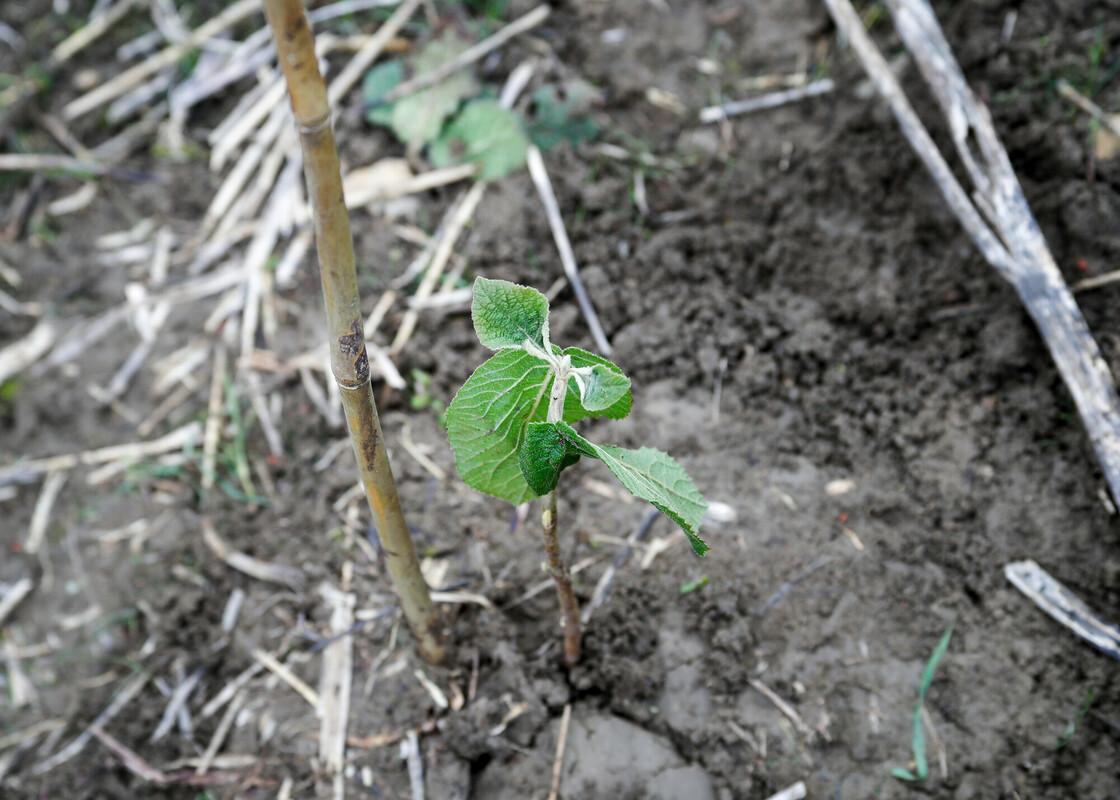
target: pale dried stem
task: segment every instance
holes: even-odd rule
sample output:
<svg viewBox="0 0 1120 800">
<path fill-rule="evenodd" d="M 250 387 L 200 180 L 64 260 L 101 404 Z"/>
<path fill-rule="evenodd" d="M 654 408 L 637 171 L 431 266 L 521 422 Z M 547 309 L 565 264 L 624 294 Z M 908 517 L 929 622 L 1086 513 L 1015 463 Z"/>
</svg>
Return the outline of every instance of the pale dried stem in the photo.
<svg viewBox="0 0 1120 800">
<path fill-rule="evenodd" d="M 149 76 L 175 64 L 192 49 L 254 13 L 259 7 L 257 0 L 239 0 L 193 31 L 185 38 L 132 68 L 118 75 L 68 104 L 63 110 L 63 117 L 71 120 L 83 115 L 123 94 L 132 88 L 144 82 Z"/>
<path fill-rule="evenodd" d="M 565 705 L 560 722 L 555 756 L 552 770 L 550 790 L 547 800 L 558 800 L 560 793 L 563 763 L 571 717 L 572 707 L 570 703 Z"/>
<path fill-rule="evenodd" d="M 711 123 L 720 122 L 734 116 L 775 108 L 816 96 L 832 92 L 836 86 L 832 79 L 826 78 L 810 83 L 805 86 L 777 91 L 743 100 L 733 101 L 720 105 L 707 107 L 701 110 L 699 117 L 700 123 Z"/>
<path fill-rule="evenodd" d="M 95 18 L 88 24 L 76 31 L 61 42 L 53 49 L 50 55 L 51 64 L 62 64 L 82 49 L 87 46 L 108 31 L 128 13 L 131 9 L 142 4 L 142 0 L 122 0 L 115 5 L 106 10 Z"/>
<path fill-rule="evenodd" d="M 223 401 L 225 388 L 227 361 L 227 352 L 224 344 L 218 343 L 215 348 L 207 416 L 204 436 L 201 487 L 204 494 L 213 488 L 216 476 L 216 458 L 222 435 L 222 424 L 225 405 Z"/>
<path fill-rule="evenodd" d="M 321 707 L 321 700 L 317 692 L 299 677 L 288 667 L 270 654 L 260 649 L 254 649 L 251 654 L 256 661 L 295 691 L 318 713 Z"/>
<path fill-rule="evenodd" d="M 338 591 L 332 587 L 324 586 L 320 591 L 333 607 L 330 620 L 331 641 L 323 651 L 320 685 L 320 726 L 319 757 L 334 777 L 340 776 L 345 768 L 345 744 L 350 711 L 353 655 L 353 637 L 347 634 L 353 625 L 355 598 L 353 594 Z"/>
<path fill-rule="evenodd" d="M 1057 90 L 1060 95 L 1088 114 L 1113 135 L 1120 138 L 1120 115 L 1107 113 L 1098 105 L 1074 88 L 1068 81 L 1062 79 L 1057 82 Z"/>
<path fill-rule="evenodd" d="M 105 174 L 109 169 L 107 165 L 97 162 L 84 160 L 70 156 L 53 154 L 10 154 L 0 154 L 0 172 L 36 172 L 53 171 L 83 173 L 93 175 Z"/>
<path fill-rule="evenodd" d="M 438 68 L 417 76 L 397 86 L 383 98 L 383 102 L 390 103 L 440 82 L 465 67 L 475 62 L 515 37 L 537 26 L 549 16 L 551 9 L 548 5 L 541 5 L 506 26 L 494 34 L 464 51 L 455 58 Z"/>
<path fill-rule="evenodd" d="M 612 350 L 594 307 L 581 279 L 575 257 L 549 176 L 539 149 L 535 145 L 528 149 L 527 162 L 531 178 L 541 199 L 561 260 L 564 271 L 576 297 L 579 308 L 587 323 L 597 347 L 606 355 L 610 355 Z"/>
<path fill-rule="evenodd" d="M 304 584 L 303 572 L 294 567 L 266 562 L 239 551 L 233 550 L 222 540 L 211 522 L 204 517 L 201 522 L 203 541 L 214 554 L 231 568 L 256 579 L 288 587 L 294 591 L 302 591 Z"/>
<path fill-rule="evenodd" d="M 58 325 L 51 319 L 45 316 L 27 335 L 0 350 L 0 384 L 36 363 L 51 349 L 58 335 Z"/>
<path fill-rule="evenodd" d="M 428 298 L 437 288 L 439 279 L 451 258 L 457 239 L 469 222 L 483 196 L 487 183 L 477 182 L 467 191 L 449 213 L 431 261 L 414 296 L 418 298 Z M 411 338 L 419 318 L 419 312 L 410 309 L 405 315 L 389 350 L 390 356 L 399 354 Z"/>
<path fill-rule="evenodd" d="M 30 480 L 46 472 L 69 469 L 82 465 L 102 464 L 115 461 L 132 461 L 177 450 L 196 441 L 201 433 L 201 425 L 197 422 L 192 422 L 156 440 L 118 445 L 77 453 L 24 461 L 0 468 L 0 486 L 13 482 Z"/>
<path fill-rule="evenodd" d="M 233 722 L 245 699 L 243 694 L 236 694 L 221 719 L 207 747 L 196 768 L 196 774 L 205 775 L 219 752 L 232 726 Z"/>
<path fill-rule="evenodd" d="M 1033 560 L 1007 563 L 1004 567 L 1005 576 L 1014 586 L 1054 620 L 1114 659 L 1120 660 L 1120 626 L 1105 620 L 1069 589 L 1051 576 Z"/>
<path fill-rule="evenodd" d="M 34 587 L 34 583 L 31 578 L 24 577 L 11 586 L 6 592 L 0 600 L 0 626 L 2 626 L 9 616 L 31 592 Z"/>
<path fill-rule="evenodd" d="M 103 711 L 92 721 L 88 727 L 67 745 L 31 769 L 31 775 L 42 775 L 47 773 L 78 755 L 95 735 L 93 731 L 101 729 L 120 713 L 128 703 L 138 695 L 151 677 L 151 671 L 145 670 L 136 676 L 117 693 Z"/>
<path fill-rule="evenodd" d="M 23 548 L 26 553 L 37 554 L 45 541 L 50 519 L 54 504 L 62 489 L 68 477 L 67 472 L 63 470 L 58 470 L 49 473 L 44 482 L 32 514 L 28 536 Z"/>
</svg>

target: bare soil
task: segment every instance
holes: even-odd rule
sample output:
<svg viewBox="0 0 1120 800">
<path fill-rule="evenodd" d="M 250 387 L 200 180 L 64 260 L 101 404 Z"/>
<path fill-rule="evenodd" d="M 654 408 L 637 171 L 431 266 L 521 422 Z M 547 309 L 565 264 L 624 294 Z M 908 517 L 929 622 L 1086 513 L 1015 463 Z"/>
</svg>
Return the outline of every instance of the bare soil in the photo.
<svg viewBox="0 0 1120 800">
<path fill-rule="evenodd" d="M 19 661 L 38 697 L 20 710 L 0 699 L 0 737 L 46 719 L 64 723 L 10 763 L 3 797 L 273 797 L 288 777 L 295 797 L 331 796 L 317 761 L 319 719 L 302 698 L 277 680 L 255 679 L 223 752 L 251 756 L 249 765 L 222 767 L 209 787 L 144 782 L 96 740 L 46 775 L 33 767 L 81 732 L 137 669 L 152 669 L 154 679 L 105 730 L 150 763 L 180 777 L 175 760 L 201 754 L 222 716 L 199 717 L 205 703 L 252 663 L 251 650 L 288 651 L 291 669 L 316 687 L 330 611 L 315 588 L 353 564 L 352 590 L 372 618 L 355 628 L 350 796 L 410 798 L 408 774 L 392 735 L 419 728 L 428 798 L 542 798 L 547 794 L 562 709 L 571 703 L 563 798 L 761 798 L 802 779 L 812 798 L 1112 798 L 1120 796 L 1120 674 L 1116 665 L 1050 621 L 1004 580 L 1005 562 L 1033 557 L 1107 618 L 1120 619 L 1120 526 L 1067 392 L 1017 299 L 972 248 L 813 1 L 563 3 L 538 34 L 568 71 L 604 89 L 603 136 L 658 158 L 645 172 L 648 216 L 633 204 L 634 166 L 585 148 L 552 152 L 547 159 L 586 283 L 637 398 L 631 418 L 592 428 L 603 441 L 659 446 L 681 460 L 708 498 L 731 505 L 737 519 L 706 530 L 713 552 L 701 562 L 679 541 L 642 570 L 635 555 L 586 629 L 584 662 L 569 674 L 560 666 L 557 606 L 552 589 L 521 599 L 544 575 L 536 510 L 520 522 L 507 504 L 471 493 L 458 481 L 437 410 L 412 407 L 415 394 L 376 387 L 406 509 L 422 552 L 447 566 L 442 587 L 484 594 L 496 608 L 448 605 L 455 653 L 444 669 L 417 663 L 374 549 L 332 507 L 355 479 L 347 449 L 321 472 L 312 465 L 345 434 L 314 412 L 296 377 L 280 380 L 285 457 L 270 462 L 273 502 L 259 507 L 221 495 L 199 502 L 196 466 L 165 475 L 142 469 L 97 487 L 76 471 L 54 511 L 42 560 L 20 553 L 39 490 L 30 484 L 2 504 L 0 582 L 35 573 L 41 584 L 5 628 L 4 644 L 44 651 Z M 945 30 L 971 83 L 987 98 L 1035 213 L 1069 281 L 1120 268 L 1120 160 L 1094 160 L 1087 121 L 1054 93 L 1056 78 L 1100 86 L 1097 103 L 1120 107 L 1117 2 L 938 3 Z M 154 179 L 113 189 L 113 200 L 59 221 L 54 232 L 0 245 L 0 255 L 25 277 L 19 298 L 47 303 L 61 319 L 84 317 L 119 303 L 130 268 L 95 264 L 90 241 L 131 224 L 129 210 L 190 233 L 217 184 L 201 158 L 178 165 L 143 152 L 128 164 Z M 106 382 L 137 340 L 124 328 L 65 371 L 26 377 L 0 408 L 2 461 L 135 440 L 135 425 L 87 397 L 85 385 Z M 491 186 L 460 249 L 471 272 L 546 287 L 562 274 L 545 218 L 525 173 Z M 705 129 L 647 99 L 651 87 L 675 94 L 689 110 L 708 104 L 719 82 L 696 68 L 700 57 L 722 64 L 728 94 L 739 77 L 818 65 L 838 81 L 835 94 Z M 602 492 L 610 475 L 583 465 L 565 475 L 560 512 L 575 561 L 594 559 L 575 581 L 584 602 L 618 546 L 595 538 L 628 536 L 648 509 Z M 430 396 L 444 404 L 483 355 L 465 314 L 426 315 L 398 366 L 431 374 Z M 923 664 L 950 625 L 954 636 L 927 698 L 931 776 L 923 785 L 899 783 L 888 772 L 909 762 L 911 719 Z M 367 303 L 411 258 L 382 221 L 359 215 L 355 232 Z M 280 341 L 287 356 L 315 345 L 321 332 L 317 276 L 308 258 L 296 290 L 286 293 Z M 201 541 L 203 515 L 233 548 L 304 572 L 306 591 L 283 591 L 230 570 Z M 1079 295 L 1112 372 L 1120 375 L 1120 328 L 1114 287 Z M 192 734 L 148 741 L 168 701 L 164 690 L 198 670 Z M 362 124 L 355 96 L 339 123 L 345 161 L 357 165 L 394 152 L 390 139 Z M 553 301 L 553 340 L 593 346 L 568 289 Z M 208 306 L 176 308 L 157 359 L 198 337 Z M 153 435 L 205 415 L 208 368 L 190 400 Z M 455 192 L 426 195 L 416 221 L 430 231 Z M 109 72 L 120 32 L 73 67 Z M 221 634 L 222 612 L 234 588 L 248 594 L 237 629 Z M 406 434 L 450 477 L 438 481 L 398 444 Z M 421 669 L 462 708 L 441 711 L 413 674 Z M 123 400 L 146 416 L 152 375 L 146 369 Z M 901 73 L 920 110 L 933 111 L 918 75 L 905 65 Z M 151 523 L 143 540 L 100 535 L 140 519 Z M 785 698 L 804 724 L 799 730 L 751 681 Z M 491 68 L 495 82 L 528 51 L 517 43 Z M 25 31 L 43 27 L 7 3 L 0 18 Z M 31 322 L 0 314 L 4 342 L 26 333 Z M 885 17 L 872 28 L 889 55 L 901 51 Z M 73 92 L 67 71 L 44 103 L 56 108 Z M 0 197 L 9 208 L 30 184 L 8 182 Z M 262 460 L 268 446 L 254 425 L 248 451 Z M 670 523 L 658 519 L 649 540 L 672 536 Z M 1000 39 L 1009 11 L 1018 15 L 1010 41 Z M 705 576 L 708 585 L 682 596 L 681 584 Z"/>
</svg>

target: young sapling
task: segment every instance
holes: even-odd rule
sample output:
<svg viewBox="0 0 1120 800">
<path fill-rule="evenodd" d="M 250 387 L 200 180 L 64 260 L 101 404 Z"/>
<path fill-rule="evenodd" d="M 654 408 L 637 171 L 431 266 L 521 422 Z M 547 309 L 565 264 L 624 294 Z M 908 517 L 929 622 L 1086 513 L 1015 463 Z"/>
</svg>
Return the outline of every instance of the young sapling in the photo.
<svg viewBox="0 0 1120 800">
<path fill-rule="evenodd" d="M 560 554 L 556 489 L 561 472 L 585 457 L 602 461 L 629 492 L 647 501 L 679 525 L 700 557 L 710 549 L 697 532 L 707 503 L 683 468 L 665 453 L 649 448 L 632 449 L 593 443 L 576 431 L 572 424 L 593 417 L 620 419 L 630 414 L 632 403 L 631 383 L 620 367 L 600 356 L 577 347 L 559 348 L 550 342 L 547 298 L 535 289 L 500 280 L 477 278 L 473 287 L 472 320 L 480 343 L 497 353 L 477 368 L 459 390 L 446 412 L 447 429 L 459 473 L 469 486 L 519 505 L 537 496 L 546 496 L 542 523 L 548 568 L 556 584 L 563 617 L 565 662 L 570 666 L 579 660 L 581 639 L 579 610 L 568 568 Z"/>
</svg>

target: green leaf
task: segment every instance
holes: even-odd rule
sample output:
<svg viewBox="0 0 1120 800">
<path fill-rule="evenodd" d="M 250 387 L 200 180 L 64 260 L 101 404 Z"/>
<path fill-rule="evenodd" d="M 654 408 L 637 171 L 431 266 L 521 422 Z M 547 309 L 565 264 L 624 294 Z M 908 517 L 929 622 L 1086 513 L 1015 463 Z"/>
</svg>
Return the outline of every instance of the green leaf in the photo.
<svg viewBox="0 0 1120 800">
<path fill-rule="evenodd" d="M 625 375 L 601 365 L 594 365 L 585 376 L 582 384 L 581 401 L 584 407 L 590 411 L 602 411 L 612 406 L 630 391 L 630 380 Z"/>
<path fill-rule="evenodd" d="M 945 632 L 939 641 L 932 654 L 923 671 L 919 688 L 919 698 L 924 701 L 926 695 L 932 683 L 936 669 L 946 652 L 952 636 L 953 628 L 951 625 Z"/>
<path fill-rule="evenodd" d="M 7 404 L 12 403 L 16 398 L 22 387 L 22 380 L 18 378 L 10 378 L 4 381 L 0 382 L 0 403 Z"/>
<path fill-rule="evenodd" d="M 922 705 L 920 702 L 913 714 L 912 727 L 912 749 L 915 767 L 915 775 L 918 780 L 923 781 L 928 777 L 928 764 L 926 756 L 922 714 Z"/>
<path fill-rule="evenodd" d="M 577 79 L 560 84 L 551 84 L 540 87 L 532 95 L 532 114 L 529 129 L 531 139 L 541 150 L 547 151 L 565 141 L 575 146 L 592 139 L 599 133 L 599 127 L 585 115 L 598 97 L 598 91 L 586 82 Z"/>
<path fill-rule="evenodd" d="M 548 324 L 549 304 L 547 298 L 536 289 L 509 282 L 478 277 L 474 284 L 471 310 L 473 323 L 478 339 L 485 347 L 494 350 L 523 347 L 524 343 L 528 340 L 543 350 L 548 339 Z"/>
<path fill-rule="evenodd" d="M 365 74 L 361 87 L 361 95 L 363 106 L 367 109 L 365 117 L 368 122 L 388 127 L 392 125 L 393 106 L 389 104 L 379 104 L 382 98 L 403 81 L 404 67 L 400 60 L 395 59 L 375 66 Z"/>
<path fill-rule="evenodd" d="M 505 10 L 509 0 L 466 0 L 466 5 L 476 13 L 491 19 L 499 19 Z"/>
<path fill-rule="evenodd" d="M 922 712 L 926 695 L 932 683 L 938 665 L 947 650 L 954 628 L 950 626 L 942 636 L 926 664 L 923 670 L 919 686 L 919 698 L 912 717 L 912 750 L 915 769 L 915 773 L 899 768 L 893 769 L 891 773 L 894 777 L 908 781 L 924 781 L 928 776 L 928 762 L 926 754 Z"/>
<path fill-rule="evenodd" d="M 520 349 L 507 349 L 499 352 L 478 367 L 462 386 L 449 406 L 446 417 L 449 439 L 455 455 L 457 469 L 465 482 L 477 490 L 520 504 L 536 496 L 522 475 L 518 454 L 528 423 L 533 420 L 542 420 L 546 417 L 551 376 L 548 363 Z"/>
<path fill-rule="evenodd" d="M 463 385 L 447 409 L 445 421 L 459 473 L 467 484 L 478 490 L 518 504 L 551 490 L 533 491 L 522 470 L 519 455 L 529 424 L 546 420 L 552 375 L 546 362 L 520 349 L 503 349 L 479 366 Z M 631 401 L 629 393 L 605 411 L 593 412 L 583 407 L 576 384 L 571 380 L 565 398 L 564 421 L 572 423 L 591 417 L 608 416 L 621 419 L 629 412 Z M 563 351 L 578 365 L 611 364 L 607 360 L 576 348 Z M 537 488 L 546 485 L 545 479 L 533 478 Z M 561 470 L 570 464 L 561 462 L 555 471 L 557 479 Z"/>
<path fill-rule="evenodd" d="M 485 180 L 493 180 L 504 176 L 522 167 L 525 163 L 529 142 L 519 117 L 492 99 L 480 99 L 469 103 L 432 144 L 429 153 L 432 163 L 439 168 L 461 163 L 475 163 L 479 165 L 478 178 Z"/>
<path fill-rule="evenodd" d="M 433 141 L 439 134 L 445 119 L 453 113 L 463 99 L 472 95 L 477 91 L 477 83 L 470 70 L 460 70 L 434 85 L 402 98 L 392 106 L 391 127 L 399 139 L 407 144 L 418 146 Z M 460 38 L 450 29 L 440 37 L 429 42 L 411 61 L 413 76 L 419 76 L 432 71 L 451 61 L 469 47 L 469 43 Z"/>
<path fill-rule="evenodd" d="M 544 422 L 534 422 L 529 424 L 527 431 L 519 451 L 519 462 L 521 471 L 530 489 L 538 495 L 544 495 L 556 488 L 560 474 L 563 470 L 579 461 L 580 453 L 571 447 L 554 425 Z"/>
<path fill-rule="evenodd" d="M 590 408 L 580 396 L 578 389 L 574 389 L 575 381 L 571 382 L 565 404 L 564 421 L 571 423 L 590 417 L 606 417 L 612 419 L 623 419 L 630 413 L 633 403 L 629 379 L 620 367 L 603 357 L 577 347 L 570 347 L 558 352 L 569 357 L 573 368 L 579 369 L 596 368 L 603 372 L 612 373 L 615 377 L 606 379 L 617 387 L 619 378 L 626 382 L 626 389 L 617 399 L 603 408 Z"/>
<path fill-rule="evenodd" d="M 665 453 L 651 448 L 632 450 L 610 445 L 596 445 L 583 437 L 565 422 L 543 424 L 556 428 L 552 443 L 548 441 L 544 433 L 533 433 L 552 447 L 556 441 L 564 441 L 573 452 L 602 461 L 621 483 L 634 495 L 650 503 L 682 528 L 696 554 L 702 557 L 709 549 L 707 543 L 697 534 L 707 503 L 681 465 Z M 533 462 L 534 482 L 542 485 L 553 477 L 542 472 L 551 463 L 563 463 L 554 460 Z M 533 425 L 534 430 L 541 425 Z"/>
<path fill-rule="evenodd" d="M 705 575 L 695 579 L 683 582 L 680 587 L 680 595 L 684 596 L 700 589 L 709 584 L 709 577 Z"/>
</svg>

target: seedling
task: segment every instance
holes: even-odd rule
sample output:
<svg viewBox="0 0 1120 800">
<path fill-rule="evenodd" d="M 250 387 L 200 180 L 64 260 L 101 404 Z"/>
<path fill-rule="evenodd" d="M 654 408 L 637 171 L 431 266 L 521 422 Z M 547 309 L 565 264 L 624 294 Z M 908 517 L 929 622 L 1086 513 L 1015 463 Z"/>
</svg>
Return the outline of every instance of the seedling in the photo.
<svg viewBox="0 0 1120 800">
<path fill-rule="evenodd" d="M 1063 732 L 1056 743 L 1056 749 L 1060 750 L 1067 746 L 1073 739 L 1076 734 L 1078 729 L 1088 714 L 1096 698 L 1096 693 L 1093 689 L 1089 689 L 1074 716 L 1067 724 Z"/>
<path fill-rule="evenodd" d="M 933 680 L 938 664 L 945 654 L 951 639 L 953 629 L 951 625 L 940 639 L 923 671 L 919 687 L 919 698 L 913 713 L 912 724 L 912 747 L 914 771 L 898 767 L 892 769 L 891 775 L 897 779 L 910 782 L 923 781 L 928 777 L 928 770 L 922 714 L 925 698 Z"/>
<path fill-rule="evenodd" d="M 706 574 L 695 579 L 683 582 L 680 587 L 680 595 L 683 596 L 693 593 L 707 586 L 709 582 L 709 578 Z"/>
<path fill-rule="evenodd" d="M 480 343 L 497 353 L 477 368 L 460 389 L 449 406 L 446 421 L 458 471 L 467 485 L 518 505 L 538 496 L 547 496 L 542 522 L 549 571 L 556 583 L 564 621 L 564 659 L 570 667 L 580 656 L 580 617 L 567 565 L 561 557 L 557 531 L 557 486 L 561 472 L 586 457 L 602 461 L 629 492 L 649 502 L 681 527 L 697 555 L 702 556 L 710 549 L 697 532 L 707 504 L 683 468 L 665 453 L 650 448 L 632 449 L 593 443 L 576 431 L 572 424 L 593 417 L 620 419 L 630 414 L 632 403 L 631 382 L 621 368 L 604 358 L 576 347 L 560 349 L 549 341 L 549 300 L 537 290 L 505 281 L 476 278 L 471 313 Z"/>
</svg>

